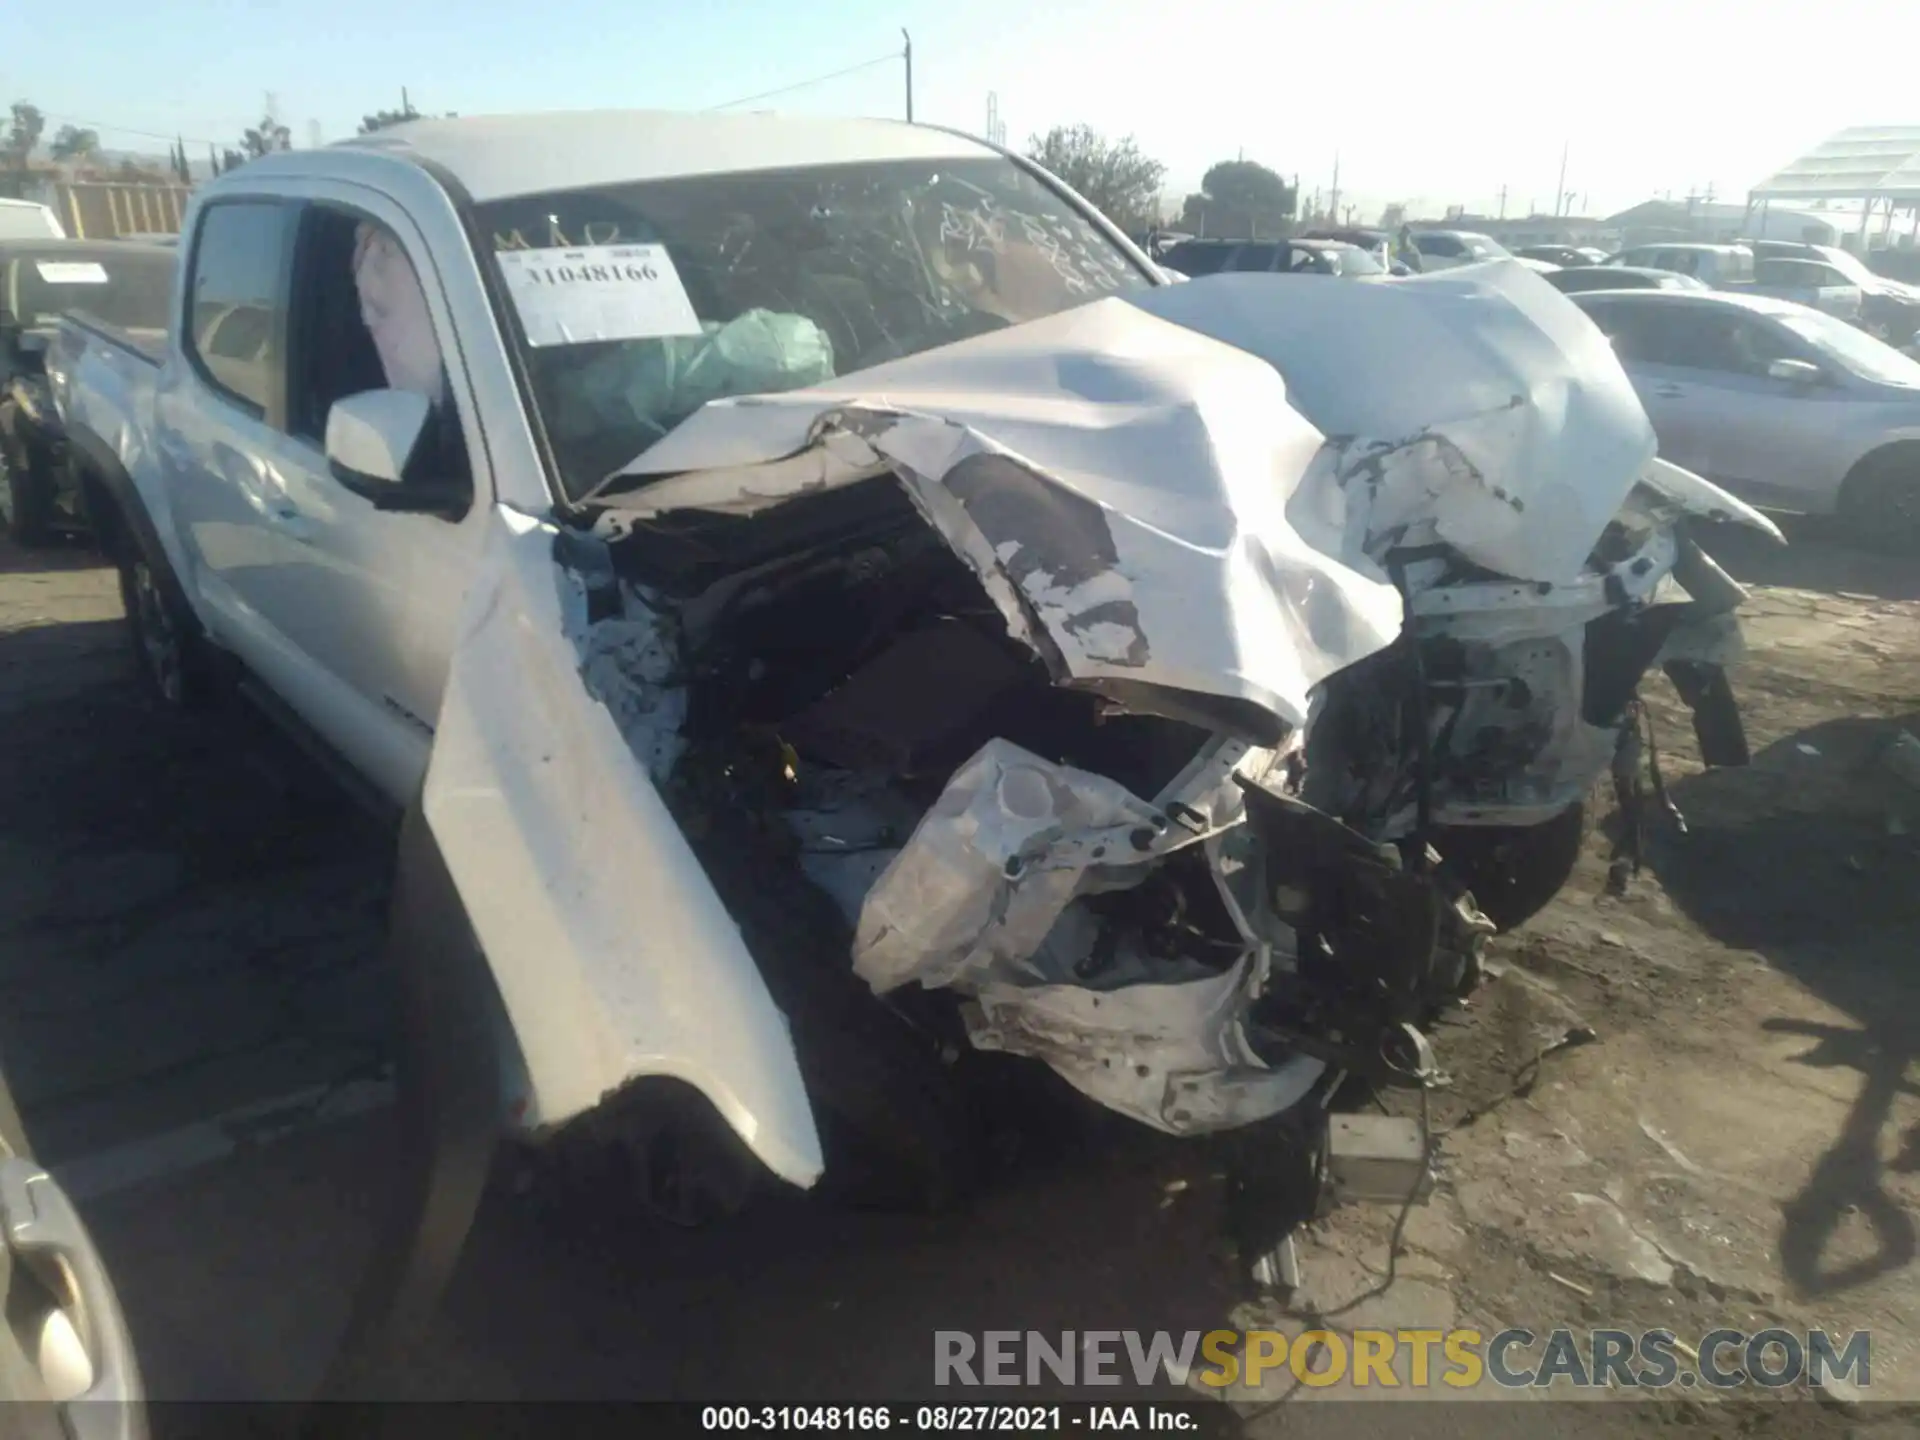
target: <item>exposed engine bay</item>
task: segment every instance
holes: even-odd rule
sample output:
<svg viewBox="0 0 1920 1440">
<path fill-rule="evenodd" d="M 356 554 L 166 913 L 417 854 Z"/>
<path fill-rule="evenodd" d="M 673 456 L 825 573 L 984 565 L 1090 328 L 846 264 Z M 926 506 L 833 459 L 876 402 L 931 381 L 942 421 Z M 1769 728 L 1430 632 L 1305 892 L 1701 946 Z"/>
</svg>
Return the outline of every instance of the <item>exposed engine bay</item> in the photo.
<svg viewBox="0 0 1920 1440">
<path fill-rule="evenodd" d="M 1489 922 L 1438 838 L 1450 827 L 1530 827 L 1575 806 L 1630 746 L 1636 686 L 1657 664 L 1717 701 L 1738 642 L 1735 587 L 1687 534 L 1690 514 L 1745 517 L 1737 501 L 1658 461 L 1612 357 L 1560 353 L 1549 447 L 1515 427 L 1521 400 L 1495 407 L 1503 453 L 1472 406 L 1391 440 L 1333 436 L 1286 403 L 1285 366 L 1112 301 L 847 379 L 847 393 L 805 392 L 709 406 L 611 485 L 591 528 L 559 537 L 562 607 L 588 692 L 604 704 L 696 849 L 713 815 L 732 817 L 727 851 L 702 863 L 793 870 L 831 901 L 845 963 L 885 1002 L 923 990 L 955 995 L 972 1046 L 1038 1057 L 1097 1102 L 1171 1134 L 1221 1131 L 1288 1110 L 1332 1070 L 1388 1083 L 1428 1084 L 1437 1064 L 1423 1031 L 1436 1011 L 1474 986 Z M 1526 465 L 1578 441 L 1582 407 L 1601 417 L 1609 494 L 1565 504 Z M 1588 525 L 1574 562 L 1520 563 L 1529 503 L 1553 514 L 1549 549 Z M 1073 391 L 1054 420 L 1023 364 Z M 1207 282 L 1169 288 L 1190 305 Z"/>
</svg>

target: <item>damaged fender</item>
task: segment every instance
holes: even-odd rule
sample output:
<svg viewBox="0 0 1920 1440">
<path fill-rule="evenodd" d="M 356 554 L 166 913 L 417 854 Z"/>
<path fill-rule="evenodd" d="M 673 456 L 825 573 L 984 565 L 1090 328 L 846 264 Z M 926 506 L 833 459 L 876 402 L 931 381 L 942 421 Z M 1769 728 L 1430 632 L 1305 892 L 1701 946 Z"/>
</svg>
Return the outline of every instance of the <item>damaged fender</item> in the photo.
<svg viewBox="0 0 1920 1440">
<path fill-rule="evenodd" d="M 425 783 L 422 807 L 500 991 L 519 1051 L 507 1068 L 507 1112 L 525 1130 L 553 1128 L 598 1105 L 642 1076 L 671 1076 L 697 1087 L 772 1173 L 806 1187 L 823 1171 L 822 1150 L 788 1031 L 740 934 L 609 711 L 584 687 L 555 579 L 555 529 L 499 508 L 467 600 Z"/>
</svg>

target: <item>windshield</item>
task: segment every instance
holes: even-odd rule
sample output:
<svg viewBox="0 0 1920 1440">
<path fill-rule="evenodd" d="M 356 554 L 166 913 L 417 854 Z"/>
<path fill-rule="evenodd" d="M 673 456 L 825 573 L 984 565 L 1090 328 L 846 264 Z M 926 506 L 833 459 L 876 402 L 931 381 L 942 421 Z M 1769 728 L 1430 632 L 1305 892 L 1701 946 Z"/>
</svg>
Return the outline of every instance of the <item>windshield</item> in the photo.
<svg viewBox="0 0 1920 1440">
<path fill-rule="evenodd" d="M 1498 258 L 1508 256 L 1509 252 L 1502 246 L 1488 237 L 1475 234 L 1463 234 L 1460 238 L 1471 255 L 1478 259 Z"/>
<path fill-rule="evenodd" d="M 1073 205 L 1010 160 L 982 158 L 941 162 L 899 161 L 673 179 L 524 197 L 477 207 L 515 315 L 533 392 L 567 494 L 584 495 L 713 398 L 799 388 L 1154 282 Z"/>
<path fill-rule="evenodd" d="M 51 326 L 64 312 L 77 311 L 128 330 L 165 330 L 176 263 L 172 254 L 126 250 L 109 255 L 96 251 L 79 258 L 59 249 L 14 257 L 8 266 L 7 287 L 8 310 L 26 330 Z"/>
<path fill-rule="evenodd" d="M 1791 331 L 1812 345 L 1824 355 L 1858 376 L 1873 382 L 1920 389 L 1920 363 L 1847 323 L 1820 312 L 1804 310 L 1794 313 L 1777 315 L 1777 319 Z"/>
</svg>

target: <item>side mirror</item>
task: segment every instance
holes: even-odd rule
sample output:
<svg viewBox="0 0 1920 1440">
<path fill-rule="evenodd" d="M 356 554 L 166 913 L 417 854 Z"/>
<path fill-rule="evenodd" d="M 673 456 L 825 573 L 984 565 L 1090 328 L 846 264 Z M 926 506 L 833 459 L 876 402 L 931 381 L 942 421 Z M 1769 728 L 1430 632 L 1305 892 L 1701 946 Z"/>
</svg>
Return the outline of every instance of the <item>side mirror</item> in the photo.
<svg viewBox="0 0 1920 1440">
<path fill-rule="evenodd" d="M 1409 265 L 1401 261 L 1393 261 L 1389 267 L 1390 275 L 1396 277 L 1405 277 L 1415 273 Z"/>
<path fill-rule="evenodd" d="M 472 496 L 468 486 L 429 478 L 409 479 L 409 468 L 426 432 L 431 412 L 429 399 L 415 391 L 378 388 L 344 397 L 331 405 L 326 423 L 325 451 L 333 477 L 347 490 L 370 501 L 377 510 L 445 514 L 455 517 L 465 513 Z"/>
<path fill-rule="evenodd" d="M 1824 380 L 1824 373 L 1819 366 L 1808 361 L 1788 358 L 1772 360 L 1767 367 L 1767 375 L 1771 378 L 1804 386 L 1818 385 Z"/>
</svg>

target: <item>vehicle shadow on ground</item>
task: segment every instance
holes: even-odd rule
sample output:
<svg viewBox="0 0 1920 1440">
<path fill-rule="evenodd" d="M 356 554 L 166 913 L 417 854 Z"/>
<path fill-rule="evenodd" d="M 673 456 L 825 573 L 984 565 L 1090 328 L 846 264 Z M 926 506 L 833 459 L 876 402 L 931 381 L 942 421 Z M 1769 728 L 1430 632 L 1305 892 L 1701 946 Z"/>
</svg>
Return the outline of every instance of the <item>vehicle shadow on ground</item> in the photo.
<svg viewBox="0 0 1920 1440">
<path fill-rule="evenodd" d="M 1648 861 L 1669 896 L 1703 931 L 1730 947 L 1752 950 L 1856 1022 L 1850 1026 L 1777 1016 L 1762 1025 L 1771 1034 L 1804 1035 L 1811 1043 L 1798 1063 L 1859 1070 L 1862 1085 L 1834 1143 L 1783 1210 L 1778 1249 L 1784 1275 L 1806 1296 L 1830 1295 L 1906 1268 L 1920 1256 L 1920 1222 L 1887 1191 L 1883 1150 L 1898 1148 L 1895 1171 L 1920 1169 L 1920 1125 L 1889 1137 L 1900 1098 L 1920 1094 L 1907 1072 L 1920 1058 L 1920 989 L 1912 970 L 1920 945 L 1920 890 L 1912 879 L 1920 846 L 1920 797 L 1881 765 L 1884 748 L 1900 729 L 1920 727 L 1920 715 L 1903 720 L 1837 719 L 1787 737 L 1757 754 L 1750 769 L 1704 772 L 1673 783 L 1672 794 L 1689 825 L 1685 837 L 1664 826 L 1651 839 Z M 1872 1235 L 1868 1254 L 1840 1238 L 1858 1219 Z"/>
<path fill-rule="evenodd" d="M 503 1391 L 528 1398 L 824 1402 L 856 1395 L 902 1401 L 1043 1403 L 1183 1396 L 1173 1385 L 1135 1386 L 1131 1363 L 1116 1339 L 1118 1386 L 1063 1385 L 1044 1371 L 1015 1390 L 981 1391 L 936 1378 L 937 1331 L 1039 1331 L 1056 1347 L 1066 1331 L 1206 1331 L 1223 1324 L 1236 1298 L 1238 1265 L 1222 1234 L 1225 1201 L 1217 1147 L 1158 1136 L 1057 1095 L 1041 1074 L 1020 1154 L 1007 1158 L 965 1207 L 936 1215 L 852 1211 L 771 1182 L 742 1215 L 699 1229 L 677 1229 L 649 1217 L 631 1191 L 582 1177 L 569 1184 L 546 1178 L 525 1194 L 498 1187 L 485 1204 L 446 1303 L 450 1334 Z M 598 1335 L 624 1337 L 617 1347 L 595 1344 Z"/>
<path fill-rule="evenodd" d="M 0 576 L 53 572 L 81 571 L 104 567 L 109 563 L 89 539 L 83 536 L 55 536 L 44 545 L 31 548 L 22 547 L 9 536 L 0 536 Z"/>
<path fill-rule="evenodd" d="M 1829 517 L 1775 516 L 1789 543 L 1783 546 L 1750 529 L 1728 525 L 1716 526 L 1702 534 L 1702 543 L 1719 564 L 1743 584 L 1790 588 L 1830 594 L 1844 593 L 1891 601 L 1920 601 L 1920 557 L 1873 551 L 1850 546 Z"/>
</svg>

